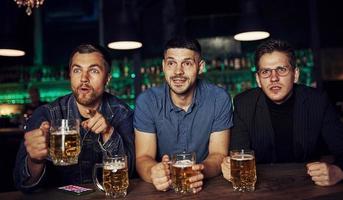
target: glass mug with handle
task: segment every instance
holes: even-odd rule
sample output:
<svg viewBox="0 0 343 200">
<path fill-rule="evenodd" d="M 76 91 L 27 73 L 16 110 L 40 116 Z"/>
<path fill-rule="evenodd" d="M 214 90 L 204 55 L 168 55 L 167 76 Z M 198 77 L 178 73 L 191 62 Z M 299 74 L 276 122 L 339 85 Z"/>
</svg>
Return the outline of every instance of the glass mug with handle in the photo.
<svg viewBox="0 0 343 200">
<path fill-rule="evenodd" d="M 234 150 L 230 151 L 230 162 L 231 178 L 230 180 L 233 186 L 234 191 L 247 192 L 254 191 L 255 189 L 255 184 L 257 179 L 256 172 L 256 167 L 255 160 L 254 151 L 250 150 L 245 150 L 241 149 L 243 150 Z"/>
<path fill-rule="evenodd" d="M 107 157 L 103 158 L 103 164 L 96 163 L 94 167 L 93 172 L 93 181 L 95 185 L 100 191 L 105 192 L 106 197 L 121 198 L 127 196 L 127 189 L 129 185 L 128 167 L 127 160 L 127 155 L 116 155 L 112 157 Z M 103 168 L 102 179 L 103 177 L 103 184 L 100 183 L 97 177 L 97 171 L 99 168 Z"/>
<path fill-rule="evenodd" d="M 80 138 L 80 121 L 77 119 L 58 119 L 51 122 L 50 130 L 49 143 L 49 157 L 53 162 L 54 165 L 64 166 L 76 164 L 78 163 L 78 157 L 80 153 L 81 149 Z"/>
<path fill-rule="evenodd" d="M 191 193 L 192 189 L 190 187 L 191 182 L 190 184 L 189 178 L 193 176 L 199 172 L 193 170 L 192 167 L 196 162 L 196 157 L 194 152 L 190 153 L 182 152 L 184 153 L 177 153 L 172 155 L 171 166 L 171 171 L 172 187 L 176 193 L 186 194 L 187 193 Z"/>
</svg>

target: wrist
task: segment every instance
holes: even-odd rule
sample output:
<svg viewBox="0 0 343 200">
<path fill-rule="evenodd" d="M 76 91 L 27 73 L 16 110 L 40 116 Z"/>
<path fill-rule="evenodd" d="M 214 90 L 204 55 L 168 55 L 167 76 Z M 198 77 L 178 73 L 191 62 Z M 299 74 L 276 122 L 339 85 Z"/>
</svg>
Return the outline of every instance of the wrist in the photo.
<svg viewBox="0 0 343 200">
<path fill-rule="evenodd" d="M 47 161 L 44 159 L 36 159 L 29 156 L 28 157 L 29 162 L 33 163 L 34 164 L 43 164 Z"/>
<path fill-rule="evenodd" d="M 337 165 L 339 176 L 339 178 L 342 182 L 343 178 L 343 170 L 338 166 Z"/>
<path fill-rule="evenodd" d="M 113 133 L 114 129 L 112 126 L 108 126 L 103 132 L 104 135 L 111 135 Z"/>
<path fill-rule="evenodd" d="M 113 133 L 114 132 L 114 128 L 111 126 L 110 126 L 102 133 L 103 141 L 105 144 L 109 139 Z"/>
</svg>

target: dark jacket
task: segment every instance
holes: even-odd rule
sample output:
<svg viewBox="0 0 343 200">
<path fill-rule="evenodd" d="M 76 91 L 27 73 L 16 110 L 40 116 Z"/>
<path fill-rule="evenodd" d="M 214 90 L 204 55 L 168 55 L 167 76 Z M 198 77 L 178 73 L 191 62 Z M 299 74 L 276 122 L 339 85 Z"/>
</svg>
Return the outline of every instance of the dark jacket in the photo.
<svg viewBox="0 0 343 200">
<path fill-rule="evenodd" d="M 80 130 L 82 148 L 77 165 L 65 166 L 55 166 L 49 161 L 46 162 L 46 167 L 40 180 L 35 184 L 29 186 L 25 185 L 25 181 L 29 178 L 30 174 L 28 171 L 26 162 L 27 154 L 24 144 L 22 143 L 18 152 L 14 172 L 14 179 L 16 187 L 23 191 L 30 191 L 47 184 L 55 186 L 58 185 L 75 184 L 92 183 L 92 171 L 95 163 L 102 163 L 102 157 L 104 153 L 109 153 L 113 155 L 126 153 L 128 159 L 128 163 L 130 175 L 133 173 L 135 165 L 133 123 L 133 111 L 124 103 L 111 94 L 104 93 L 100 109 L 101 113 L 114 128 L 115 131 L 107 142 L 103 144 L 101 134 L 96 134 L 88 131 L 81 127 Z M 26 132 L 39 128 L 42 121 L 51 121 L 57 119 L 82 119 L 76 104 L 75 96 L 70 94 L 59 98 L 53 102 L 42 106 L 35 110 L 32 116 L 28 121 L 25 131 Z"/>
<path fill-rule="evenodd" d="M 318 159 L 323 153 L 326 145 L 329 149 L 330 153 L 334 155 L 336 160 L 335 162 L 343 169 L 343 126 L 333 107 L 329 101 L 326 94 L 316 89 L 301 85 L 294 84 L 295 100 L 293 114 L 293 145 L 293 151 L 295 158 L 294 162 L 304 162 Z M 266 101 L 266 96 L 260 88 L 255 88 L 237 95 L 234 100 L 234 125 L 231 136 L 230 145 L 230 149 L 249 148 L 255 150 L 256 160 L 259 163 L 273 163 L 276 159 L 274 136 L 269 110 Z"/>
</svg>

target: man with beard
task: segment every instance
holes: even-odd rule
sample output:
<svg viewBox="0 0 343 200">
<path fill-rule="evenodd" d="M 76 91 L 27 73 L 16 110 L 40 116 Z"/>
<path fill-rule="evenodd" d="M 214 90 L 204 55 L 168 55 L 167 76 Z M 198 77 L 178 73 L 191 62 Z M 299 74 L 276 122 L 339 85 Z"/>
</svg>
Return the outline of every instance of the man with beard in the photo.
<svg viewBox="0 0 343 200">
<path fill-rule="evenodd" d="M 184 38 L 175 38 L 168 41 L 164 49 L 164 58 L 162 62 L 166 83 L 159 87 L 151 88 L 140 95 L 136 102 L 136 107 L 134 119 L 136 155 L 136 169 L 142 179 L 153 184 L 157 190 L 166 191 L 171 185 L 169 164 L 170 156 L 175 153 L 180 152 L 195 152 L 197 164 L 192 167 L 197 173 L 189 179 L 192 192 L 197 193 L 202 189 L 203 179 L 219 175 L 221 162 L 228 152 L 229 129 L 232 125 L 232 108 L 230 96 L 223 89 L 197 78 L 203 71 L 205 64 L 201 57 L 201 48 L 199 43 L 195 40 Z"/>
<path fill-rule="evenodd" d="M 295 83 L 299 80 L 299 69 L 296 65 L 295 53 L 292 47 L 288 43 L 278 40 L 269 40 L 259 46 L 255 53 L 255 65 L 257 68 L 256 78 L 259 88 L 252 89 L 241 94 L 235 97 L 234 102 L 234 126 L 232 130 L 231 138 L 230 149 L 251 149 L 255 151 L 256 163 L 270 163 L 303 162 L 307 162 L 307 172 L 312 178 L 315 184 L 322 186 L 326 186 L 335 184 L 343 179 L 343 127 L 337 114 L 328 99 L 325 93 L 316 89 Z M 222 166 L 223 174 L 226 179 L 230 180 L 230 164 L 228 159 L 224 159 Z M 334 162 L 324 161 L 321 157 L 330 152 L 334 157 Z"/>
<path fill-rule="evenodd" d="M 72 94 L 61 97 L 49 104 L 44 105 L 36 109 L 31 117 L 28 121 L 25 131 L 24 141 L 18 151 L 14 175 L 16 187 L 23 191 L 32 191 L 46 184 L 53 185 L 80 184 L 92 182 L 92 170 L 95 163 L 102 163 L 102 156 L 121 154 L 126 154 L 128 158 L 129 173 L 132 174 L 134 169 L 134 156 L 133 113 L 131 109 L 124 103 L 111 94 L 104 92 L 105 87 L 109 82 L 111 77 L 110 73 L 111 59 L 104 48 L 96 45 L 85 44 L 77 47 L 70 56 L 69 71 L 71 84 Z M 50 125 L 51 121 L 58 119 L 78 119 L 82 122 L 80 127 L 81 143 L 81 152 L 78 159 L 78 164 L 67 166 L 54 166 L 48 159 L 48 138 Z"/>
</svg>

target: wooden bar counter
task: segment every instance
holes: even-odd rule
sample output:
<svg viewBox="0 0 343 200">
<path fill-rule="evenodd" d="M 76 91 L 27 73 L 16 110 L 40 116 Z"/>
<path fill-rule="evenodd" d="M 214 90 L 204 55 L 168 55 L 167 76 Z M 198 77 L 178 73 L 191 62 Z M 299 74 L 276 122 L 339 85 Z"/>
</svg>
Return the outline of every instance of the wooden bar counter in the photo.
<svg viewBox="0 0 343 200">
<path fill-rule="evenodd" d="M 218 200 L 222 199 L 233 200 L 244 199 L 242 200 L 255 199 L 259 200 L 284 199 L 288 200 L 299 199 L 324 200 L 333 199 L 343 199 L 343 183 L 328 187 L 322 187 L 314 185 L 310 178 L 306 173 L 305 164 L 270 164 L 266 165 L 257 165 L 257 173 L 258 179 L 255 192 L 242 193 L 233 191 L 232 185 L 221 176 L 206 181 L 202 191 L 198 194 L 182 195 L 176 194 L 171 190 L 164 192 L 159 192 L 154 189 L 153 185 L 145 182 L 139 179 L 130 180 L 130 185 L 127 197 L 124 199 L 147 199 L 151 200 L 170 199 L 191 199 Z M 16 192 L 0 193 L 0 199 L 35 199 L 54 200 L 60 199 L 64 200 L 73 199 L 83 199 L 87 200 L 96 199 L 105 199 L 104 193 L 97 191 L 86 195 L 78 196 L 61 192 L 54 188 L 44 190 L 31 194 L 24 194 L 18 191 Z M 95 187 L 91 184 L 84 186 L 93 188 Z"/>
</svg>

